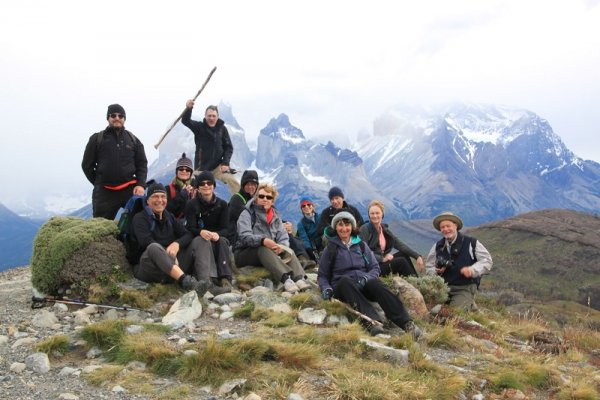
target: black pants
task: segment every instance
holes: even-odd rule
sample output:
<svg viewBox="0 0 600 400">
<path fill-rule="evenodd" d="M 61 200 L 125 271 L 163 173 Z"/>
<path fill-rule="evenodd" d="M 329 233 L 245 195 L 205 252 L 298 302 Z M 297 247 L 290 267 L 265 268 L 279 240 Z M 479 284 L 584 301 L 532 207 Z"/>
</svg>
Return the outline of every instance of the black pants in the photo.
<svg viewBox="0 0 600 400">
<path fill-rule="evenodd" d="M 401 276 L 418 276 L 418 275 L 409 257 L 399 253 L 395 253 L 394 258 L 390 261 L 382 263 L 379 263 L 381 272 L 381 276 L 386 276 L 392 273 L 397 274 Z"/>
<path fill-rule="evenodd" d="M 308 258 L 309 256 L 304 247 L 303 244 L 302 240 L 294 236 L 290 235 L 289 238 L 290 247 L 294 252 L 297 257 L 304 256 Z"/>
<path fill-rule="evenodd" d="M 374 320 L 380 321 L 380 318 L 375 309 L 370 303 L 370 301 L 376 302 L 380 305 L 388 319 L 401 328 L 404 328 L 405 324 L 412 320 L 400 299 L 395 295 L 378 279 L 371 279 L 366 282 L 365 286 L 361 289 L 354 280 L 348 277 L 343 277 L 338 283 L 334 289 L 334 297 L 348 304 L 358 311 Z M 365 320 L 360 320 L 363 325 Z"/>
<path fill-rule="evenodd" d="M 102 217 L 110 220 L 114 220 L 120 208 L 125 206 L 127 202 L 133 195 L 133 185 L 120 190 L 109 190 L 100 185 L 95 185 L 93 190 L 92 197 L 93 217 Z"/>
</svg>

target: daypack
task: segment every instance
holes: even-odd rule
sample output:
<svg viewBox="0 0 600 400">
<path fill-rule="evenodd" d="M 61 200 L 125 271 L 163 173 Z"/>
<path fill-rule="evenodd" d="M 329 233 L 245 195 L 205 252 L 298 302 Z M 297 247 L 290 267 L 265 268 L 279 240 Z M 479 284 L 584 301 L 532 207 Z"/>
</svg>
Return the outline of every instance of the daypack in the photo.
<svg viewBox="0 0 600 400">
<path fill-rule="evenodd" d="M 97 134 L 96 146 L 97 152 L 99 149 L 104 137 L 104 131 L 99 131 Z M 139 141 L 136 136 L 132 133 L 126 130 L 125 131 L 129 136 L 134 145 L 136 145 Z"/>
<path fill-rule="evenodd" d="M 133 265 L 138 263 L 142 253 L 139 245 L 133 231 L 133 217 L 139 212 L 144 210 L 145 206 L 145 196 L 133 195 L 127 202 L 118 222 L 118 239 L 124 243 L 126 251 L 126 256 L 129 262 Z"/>
</svg>

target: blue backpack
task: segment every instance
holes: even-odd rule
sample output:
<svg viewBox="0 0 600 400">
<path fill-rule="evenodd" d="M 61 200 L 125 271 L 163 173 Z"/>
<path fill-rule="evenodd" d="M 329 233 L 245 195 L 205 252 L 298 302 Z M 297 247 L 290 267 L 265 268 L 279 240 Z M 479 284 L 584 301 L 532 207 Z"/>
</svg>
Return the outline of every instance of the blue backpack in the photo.
<svg viewBox="0 0 600 400">
<path fill-rule="evenodd" d="M 145 210 L 145 196 L 135 195 L 130 198 L 126 204 L 118 222 L 118 233 L 117 238 L 124 243 L 126 251 L 126 257 L 131 264 L 134 265 L 138 263 L 142 253 L 141 249 L 133 231 L 133 217 L 139 212 Z M 151 229 L 154 229 L 154 222 Z"/>
</svg>

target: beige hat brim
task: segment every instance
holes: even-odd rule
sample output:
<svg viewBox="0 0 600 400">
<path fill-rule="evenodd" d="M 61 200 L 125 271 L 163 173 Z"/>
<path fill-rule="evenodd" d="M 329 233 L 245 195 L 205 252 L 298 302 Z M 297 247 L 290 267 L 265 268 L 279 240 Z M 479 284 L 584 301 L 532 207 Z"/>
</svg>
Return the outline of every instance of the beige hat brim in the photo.
<svg viewBox="0 0 600 400">
<path fill-rule="evenodd" d="M 457 216 L 453 214 L 440 214 L 434 218 L 433 223 L 434 228 L 439 231 L 440 229 L 440 225 L 442 221 L 450 221 L 456 224 L 457 226 L 457 230 L 458 230 L 462 229 L 463 225 L 463 223 L 461 219 Z"/>
</svg>

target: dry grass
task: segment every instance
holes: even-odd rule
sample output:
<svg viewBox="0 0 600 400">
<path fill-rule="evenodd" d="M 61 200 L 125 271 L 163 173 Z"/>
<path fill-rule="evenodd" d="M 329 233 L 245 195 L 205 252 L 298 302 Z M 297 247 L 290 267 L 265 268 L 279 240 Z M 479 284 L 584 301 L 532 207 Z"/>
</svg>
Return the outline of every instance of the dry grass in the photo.
<svg viewBox="0 0 600 400">
<path fill-rule="evenodd" d="M 62 355 L 67 353 L 70 344 L 70 340 L 68 336 L 64 335 L 56 335 L 41 341 L 34 346 L 37 351 L 43 352 L 49 355 L 57 354 Z"/>
</svg>

